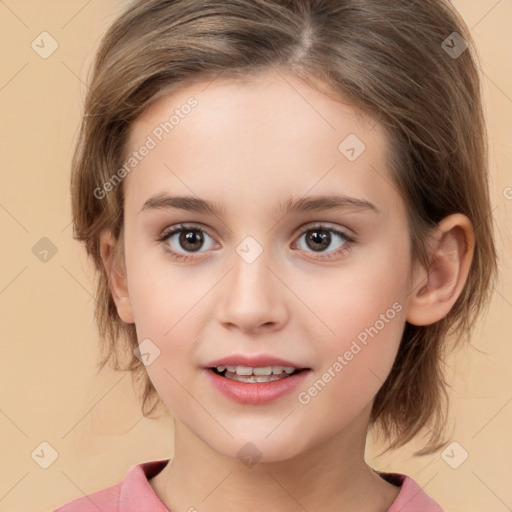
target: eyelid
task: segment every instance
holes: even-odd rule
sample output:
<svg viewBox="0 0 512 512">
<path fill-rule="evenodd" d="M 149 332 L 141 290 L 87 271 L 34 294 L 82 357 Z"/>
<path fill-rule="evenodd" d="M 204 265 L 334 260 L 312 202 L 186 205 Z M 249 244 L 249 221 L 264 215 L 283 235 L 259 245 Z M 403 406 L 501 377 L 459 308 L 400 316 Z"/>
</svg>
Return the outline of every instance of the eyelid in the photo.
<svg viewBox="0 0 512 512">
<path fill-rule="evenodd" d="M 303 225 L 294 232 L 293 236 L 301 235 L 310 230 L 315 229 L 323 229 L 339 233 L 346 237 L 347 239 L 352 241 L 356 241 L 356 238 L 352 231 L 348 229 L 329 222 L 313 221 Z"/>
<path fill-rule="evenodd" d="M 318 252 L 317 259 L 326 259 L 348 251 L 352 243 L 357 243 L 357 238 L 351 232 L 351 231 L 328 222 L 317 221 L 313 221 L 300 226 L 292 235 L 297 240 L 309 231 L 316 229 L 328 231 L 341 235 L 346 241 L 342 248 L 332 251 L 322 252 Z M 161 243 L 167 242 L 172 236 L 183 231 L 190 230 L 195 230 L 202 231 L 212 239 L 216 240 L 209 232 L 208 228 L 202 224 L 197 223 L 180 223 L 165 228 L 157 238 L 157 241 Z M 189 252 L 179 252 L 169 248 L 165 249 L 177 259 L 199 258 L 207 251 Z M 298 241 L 294 241 L 294 246 L 297 242 Z"/>
<path fill-rule="evenodd" d="M 327 261 L 331 259 L 340 258 L 351 250 L 353 244 L 357 243 L 357 237 L 348 233 L 346 229 L 324 222 L 319 221 L 305 224 L 299 228 L 298 236 L 294 235 L 294 239 L 297 238 L 293 245 L 296 247 L 301 238 L 309 231 L 319 230 L 328 231 L 345 240 L 340 248 L 324 252 L 306 251 L 301 251 L 307 255 L 306 258 L 316 261 Z M 317 256 L 310 257 L 311 253 L 312 254 Z"/>
<path fill-rule="evenodd" d="M 158 238 L 161 239 L 165 238 L 169 235 L 173 233 L 179 232 L 181 230 L 199 230 L 204 232 L 213 238 L 209 232 L 209 228 L 208 228 L 200 223 L 188 223 L 180 223 L 169 226 L 163 229 L 161 233 Z"/>
<path fill-rule="evenodd" d="M 189 230 L 190 231 L 194 230 L 203 232 L 215 241 L 215 238 L 209 233 L 209 229 L 200 223 L 181 223 L 166 227 L 156 239 L 159 243 L 165 243 L 173 236 L 181 232 Z M 200 254 L 205 251 L 200 251 L 197 253 L 179 253 L 182 254 L 188 254 L 192 255 L 196 254 Z M 217 246 L 219 243 L 215 242 Z"/>
<path fill-rule="evenodd" d="M 340 233 L 352 241 L 356 241 L 356 238 L 352 231 L 345 228 L 341 228 L 331 223 L 319 221 L 313 221 L 302 225 L 293 232 L 292 237 L 302 235 L 310 229 L 322 229 L 329 230 Z M 209 228 L 200 223 L 179 223 L 165 228 L 158 237 L 159 242 L 166 238 L 171 234 L 177 232 L 181 229 L 185 230 L 188 229 L 192 230 L 197 229 L 202 231 L 212 238 L 214 238 L 209 232 Z"/>
</svg>

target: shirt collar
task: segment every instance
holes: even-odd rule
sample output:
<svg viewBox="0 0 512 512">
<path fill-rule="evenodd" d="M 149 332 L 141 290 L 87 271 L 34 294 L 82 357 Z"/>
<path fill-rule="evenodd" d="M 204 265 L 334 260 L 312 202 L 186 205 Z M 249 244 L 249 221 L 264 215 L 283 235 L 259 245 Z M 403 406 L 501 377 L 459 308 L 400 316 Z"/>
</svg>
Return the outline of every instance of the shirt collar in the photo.
<svg viewBox="0 0 512 512">
<path fill-rule="evenodd" d="M 151 461 L 131 466 L 121 484 L 119 500 L 119 512 L 139 512 L 143 510 L 150 510 L 154 512 L 169 512 L 150 485 L 149 480 L 163 470 L 168 463 L 170 459 Z M 408 509 L 417 512 L 443 512 L 439 504 L 429 497 L 413 479 L 405 475 L 397 473 L 387 473 L 375 471 L 383 478 L 391 483 L 402 487 L 399 494 L 387 512 L 403 512 Z"/>
<path fill-rule="evenodd" d="M 387 512 L 404 512 L 408 510 L 414 510 L 414 512 L 444 512 L 439 504 L 426 494 L 416 481 L 406 475 L 398 473 L 387 473 L 375 471 L 380 476 L 392 484 L 397 485 L 401 487 L 400 492 Z"/>
<path fill-rule="evenodd" d="M 170 459 L 147 462 L 131 466 L 121 484 L 119 500 L 119 511 L 124 512 L 139 512 L 143 510 L 151 510 L 151 512 L 169 512 L 165 506 L 156 494 L 150 484 L 149 479 L 162 471 Z"/>
</svg>

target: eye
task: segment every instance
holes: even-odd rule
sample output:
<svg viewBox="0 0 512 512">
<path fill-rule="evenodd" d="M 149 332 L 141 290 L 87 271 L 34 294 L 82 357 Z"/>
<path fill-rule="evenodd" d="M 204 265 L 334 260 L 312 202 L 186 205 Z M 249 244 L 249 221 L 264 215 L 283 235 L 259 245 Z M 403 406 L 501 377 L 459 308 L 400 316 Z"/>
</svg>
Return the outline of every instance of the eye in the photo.
<svg viewBox="0 0 512 512">
<path fill-rule="evenodd" d="M 194 257 L 194 253 L 200 253 L 212 249 L 216 244 L 203 228 L 193 225 L 188 225 L 180 224 L 167 229 L 156 239 L 164 245 L 164 249 L 175 259 L 184 261 Z M 346 252 L 356 240 L 344 232 L 322 224 L 309 225 L 302 229 L 300 236 L 296 244 L 300 250 L 317 253 L 320 259 L 330 258 Z M 210 238 L 210 243 L 205 245 L 206 240 Z M 304 243 L 300 242 L 304 237 Z"/>
<path fill-rule="evenodd" d="M 190 258 L 190 253 L 198 253 L 205 243 L 206 237 L 213 240 L 204 230 L 196 226 L 178 225 L 164 231 L 157 241 L 164 243 L 165 250 L 171 254 L 174 258 L 184 260 Z M 211 249 L 215 244 L 210 243 L 206 250 Z"/>
<path fill-rule="evenodd" d="M 307 226 L 302 231 L 297 244 L 300 250 L 304 250 L 307 252 L 321 253 L 320 258 L 329 258 L 338 255 L 347 251 L 355 239 L 344 232 L 322 224 Z M 303 244 L 299 243 L 304 239 Z M 329 247 L 332 250 L 326 251 Z"/>
</svg>

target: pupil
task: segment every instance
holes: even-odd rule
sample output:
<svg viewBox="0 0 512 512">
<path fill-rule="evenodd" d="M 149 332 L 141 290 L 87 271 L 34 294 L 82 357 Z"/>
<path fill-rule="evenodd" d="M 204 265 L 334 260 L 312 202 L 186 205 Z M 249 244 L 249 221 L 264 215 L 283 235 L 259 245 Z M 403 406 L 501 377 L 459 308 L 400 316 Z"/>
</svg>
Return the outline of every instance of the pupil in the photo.
<svg viewBox="0 0 512 512">
<path fill-rule="evenodd" d="M 317 230 L 311 231 L 311 235 L 306 238 L 309 247 L 310 240 L 314 244 L 319 244 L 322 246 L 319 248 L 314 246 L 309 248 L 316 250 L 321 250 L 327 248 L 330 244 L 330 233 L 326 231 Z"/>
<path fill-rule="evenodd" d="M 199 231 L 195 231 L 189 230 L 190 231 L 185 231 L 180 234 L 180 244 L 183 248 L 188 250 L 195 251 L 199 250 L 203 242 L 203 238 Z M 186 245 L 189 244 L 189 247 Z"/>
</svg>

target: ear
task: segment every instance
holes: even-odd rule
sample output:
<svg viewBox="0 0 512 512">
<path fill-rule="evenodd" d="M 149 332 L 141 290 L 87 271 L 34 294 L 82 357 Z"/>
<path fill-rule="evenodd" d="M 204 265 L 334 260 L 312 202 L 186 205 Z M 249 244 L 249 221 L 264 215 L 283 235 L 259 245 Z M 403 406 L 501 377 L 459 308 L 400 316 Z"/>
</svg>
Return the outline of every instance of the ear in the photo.
<svg viewBox="0 0 512 512">
<path fill-rule="evenodd" d="M 453 214 L 443 219 L 438 225 L 433 235 L 433 242 L 429 252 L 430 256 L 430 265 L 427 270 L 422 267 L 415 278 L 415 283 L 408 297 L 406 308 L 406 321 L 417 326 L 433 324 L 446 316 L 453 306 L 460 294 L 467 279 L 473 256 L 475 242 L 472 224 L 468 217 L 462 214 Z"/>
<path fill-rule="evenodd" d="M 109 230 L 104 230 L 100 235 L 100 254 L 108 276 L 109 287 L 119 315 L 122 320 L 126 323 L 134 323 L 134 319 L 128 292 L 126 269 L 121 255 L 122 251 L 122 234 L 118 240 L 114 238 Z"/>
</svg>

